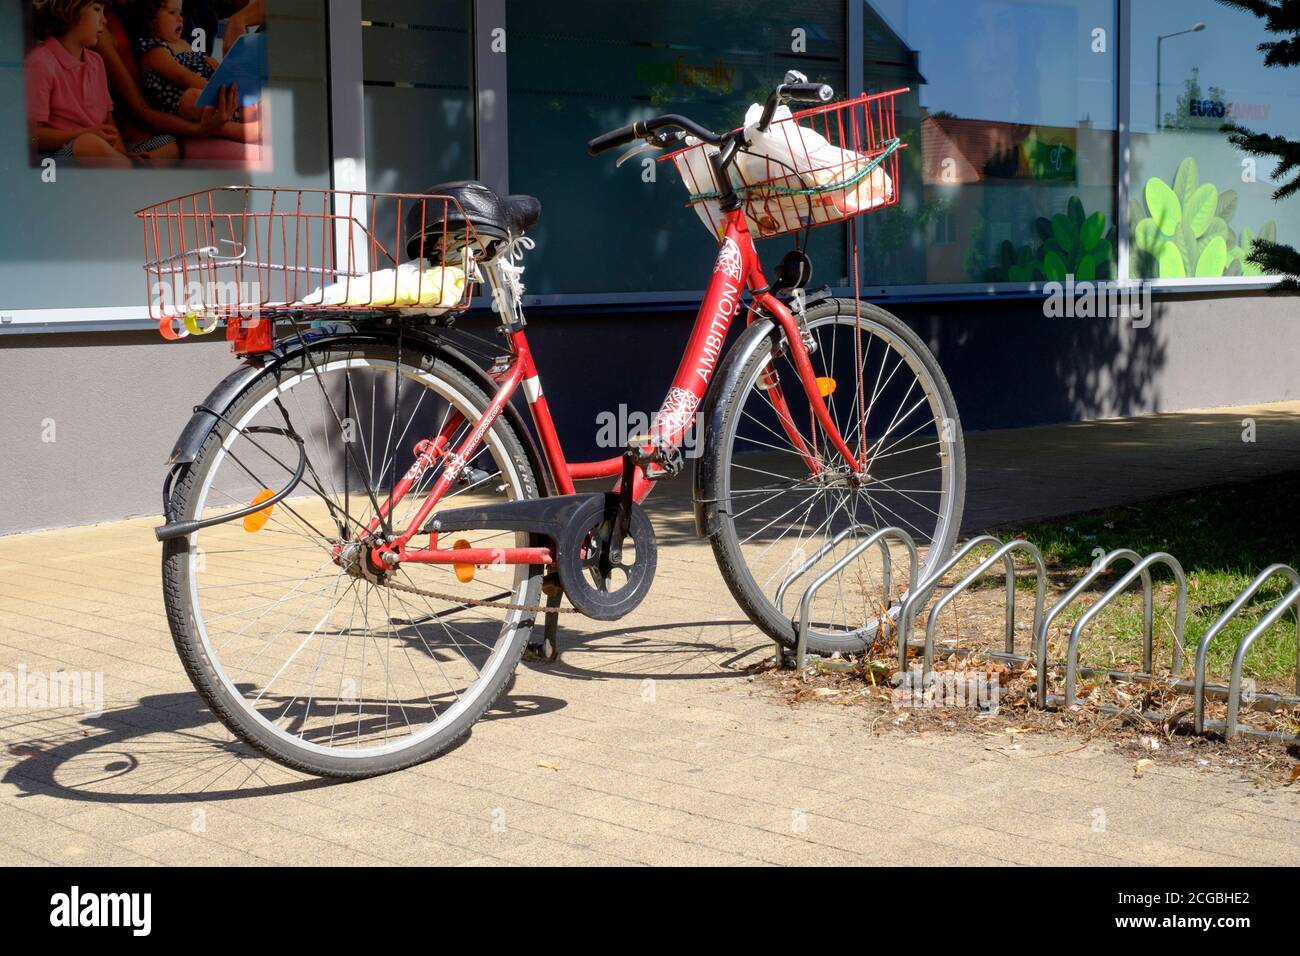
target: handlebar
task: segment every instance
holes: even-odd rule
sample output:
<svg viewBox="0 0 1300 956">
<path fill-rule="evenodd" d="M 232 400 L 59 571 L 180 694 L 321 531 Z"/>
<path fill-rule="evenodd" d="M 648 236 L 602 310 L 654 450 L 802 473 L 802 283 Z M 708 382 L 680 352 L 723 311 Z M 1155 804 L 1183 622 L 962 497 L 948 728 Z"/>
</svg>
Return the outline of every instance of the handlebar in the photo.
<svg viewBox="0 0 1300 956">
<path fill-rule="evenodd" d="M 722 140 L 722 136 L 681 115 L 675 114 L 664 114 L 645 121 L 637 121 L 624 127 L 601 134 L 588 142 L 587 147 L 589 154 L 594 155 L 622 146 L 641 138 L 646 138 L 665 127 L 676 126 L 703 141 L 718 146 Z"/>
<path fill-rule="evenodd" d="M 668 127 L 676 127 L 704 142 L 717 146 L 723 143 L 724 136 L 708 129 L 688 118 L 677 114 L 664 114 L 645 121 L 639 121 L 599 135 L 588 142 L 587 151 L 593 156 L 644 138 L 648 140 L 658 131 Z M 777 86 L 767 100 L 758 126 L 758 130 L 767 130 L 778 106 L 785 102 L 827 103 L 834 97 L 834 90 L 828 85 L 803 81 L 801 74 L 793 73 L 786 78 L 797 77 L 802 81 L 784 83 Z M 656 145 L 668 145 L 673 139 L 660 134 Z"/>
<path fill-rule="evenodd" d="M 834 97 L 834 91 L 829 85 L 809 82 L 795 82 L 779 84 L 768 99 L 757 127 L 760 131 L 764 131 L 769 127 L 778 106 L 787 101 L 818 103 L 827 103 Z"/>
</svg>

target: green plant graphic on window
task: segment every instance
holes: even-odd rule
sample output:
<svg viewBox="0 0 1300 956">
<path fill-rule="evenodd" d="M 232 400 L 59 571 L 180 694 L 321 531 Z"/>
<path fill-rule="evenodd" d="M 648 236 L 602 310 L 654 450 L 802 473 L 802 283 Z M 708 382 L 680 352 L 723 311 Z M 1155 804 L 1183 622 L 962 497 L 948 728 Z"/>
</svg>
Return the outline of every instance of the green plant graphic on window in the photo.
<svg viewBox="0 0 1300 956">
<path fill-rule="evenodd" d="M 1172 184 L 1155 177 L 1149 178 L 1144 189 L 1144 203 L 1133 199 L 1130 212 L 1134 226 L 1130 278 L 1174 278 L 1236 276 L 1262 276 L 1262 270 L 1247 259 L 1256 238 L 1276 241 L 1276 225 L 1271 219 L 1260 230 L 1257 238 L 1247 226 L 1238 235 L 1229 224 L 1237 209 L 1239 195 L 1233 190 L 1220 191 L 1211 183 L 1200 184 L 1196 160 L 1188 156 L 1180 163 Z"/>
<path fill-rule="evenodd" d="M 1050 219 L 1039 217 L 1035 222 L 1036 242 L 1016 248 L 1010 241 L 1002 241 L 999 251 L 1000 263 L 988 270 L 987 280 L 997 282 L 1064 281 L 1068 275 L 1073 275 L 1078 282 L 1110 278 L 1114 272 L 1116 231 L 1113 225 L 1107 230 L 1105 214 L 1100 211 L 1087 215 L 1078 196 L 1070 196 L 1065 213 L 1058 213 Z"/>
</svg>

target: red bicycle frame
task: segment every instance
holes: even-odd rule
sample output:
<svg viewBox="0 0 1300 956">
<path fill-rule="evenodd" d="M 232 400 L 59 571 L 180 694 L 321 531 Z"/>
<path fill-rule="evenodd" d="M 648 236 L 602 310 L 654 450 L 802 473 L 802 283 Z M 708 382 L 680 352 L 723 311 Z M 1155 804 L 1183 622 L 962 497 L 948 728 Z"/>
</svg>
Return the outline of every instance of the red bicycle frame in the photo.
<svg viewBox="0 0 1300 956">
<path fill-rule="evenodd" d="M 436 538 L 429 548 L 408 547 L 445 493 L 477 451 L 485 435 L 521 383 L 549 467 L 560 494 L 573 494 L 575 481 L 622 476 L 624 456 L 586 462 L 568 463 L 561 446 L 522 325 L 509 333 L 510 362 L 492 371 L 498 388 L 485 412 L 453 451 L 446 448 L 465 420 L 454 413 L 438 435 L 416 444 L 417 460 L 394 488 L 369 527 L 373 533 L 427 470 L 444 458 L 447 465 L 426 496 L 412 521 L 392 542 L 374 548 L 371 555 L 381 567 L 385 552 L 396 553 L 398 560 L 424 563 L 549 564 L 554 560 L 550 548 L 446 549 L 436 547 Z M 655 421 L 659 440 L 675 446 L 690 426 L 723 357 L 728 330 L 739 311 L 744 290 L 751 290 L 754 305 L 770 315 L 783 330 L 790 354 L 812 414 L 837 452 L 854 474 L 860 474 L 866 457 L 864 446 L 856 454 L 844 441 L 824 400 L 797 321 L 787 306 L 769 291 L 743 211 L 737 209 L 723 214 L 724 233 L 714 268 L 681 361 Z M 825 467 L 814 443 L 811 447 L 798 430 L 775 372 L 769 366 L 764 388 L 781 424 L 813 476 Z M 634 472 L 633 500 L 640 503 L 656 484 L 638 469 Z"/>
</svg>

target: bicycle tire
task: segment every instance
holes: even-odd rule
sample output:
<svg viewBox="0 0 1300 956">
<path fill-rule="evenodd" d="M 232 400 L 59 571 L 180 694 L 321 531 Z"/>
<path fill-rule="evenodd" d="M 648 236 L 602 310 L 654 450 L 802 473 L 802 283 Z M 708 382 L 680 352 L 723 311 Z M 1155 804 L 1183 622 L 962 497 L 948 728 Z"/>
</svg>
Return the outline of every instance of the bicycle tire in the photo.
<svg viewBox="0 0 1300 956">
<path fill-rule="evenodd" d="M 458 744 L 508 689 L 528 641 L 534 616 L 525 612 L 502 648 L 500 662 L 468 708 L 408 748 L 370 756 L 331 755 L 288 743 L 245 705 L 222 678 L 197 627 L 190 586 L 191 538 L 165 541 L 162 562 L 163 589 L 168 620 L 178 655 L 192 684 L 214 714 L 232 734 L 259 753 L 292 770 L 323 777 L 358 779 L 397 771 L 434 758 Z M 195 517 L 195 490 L 201 486 L 229 429 L 220 423 L 205 441 L 194 460 L 176 477 L 168 507 L 169 521 Z M 462 372 L 436 354 L 406 348 L 402 360 L 418 360 L 421 369 L 466 397 L 480 416 L 489 403 L 488 395 Z M 498 416 L 490 429 L 512 458 L 522 497 L 539 497 L 541 485 L 529 462 L 525 440 L 517 434 L 508 416 Z M 289 366 L 307 367 L 305 353 L 298 353 L 282 364 L 260 373 L 224 410 L 225 420 L 238 422 L 242 414 L 273 388 Z M 393 358 L 393 346 L 368 340 L 336 340 L 308 347 L 311 360 L 321 364 L 339 355 Z M 540 596 L 541 567 L 530 567 L 522 603 L 536 605 Z"/>
</svg>

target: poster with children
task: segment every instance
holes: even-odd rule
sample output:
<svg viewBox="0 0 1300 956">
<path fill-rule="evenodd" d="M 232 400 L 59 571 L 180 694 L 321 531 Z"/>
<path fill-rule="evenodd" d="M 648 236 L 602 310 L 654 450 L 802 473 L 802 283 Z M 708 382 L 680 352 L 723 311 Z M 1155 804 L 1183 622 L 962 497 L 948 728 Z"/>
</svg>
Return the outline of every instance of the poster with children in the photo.
<svg viewBox="0 0 1300 956">
<path fill-rule="evenodd" d="M 266 76 L 265 0 L 24 0 L 27 9 L 24 65 L 27 124 L 32 165 L 61 164 L 102 168 L 209 166 L 255 170 L 267 168 L 267 115 L 263 93 Z"/>
</svg>

